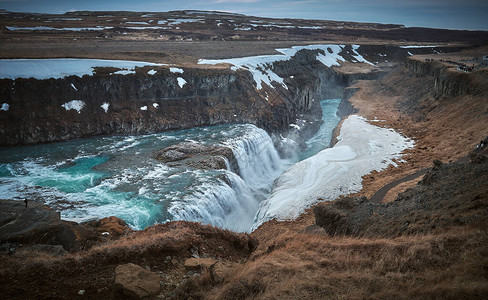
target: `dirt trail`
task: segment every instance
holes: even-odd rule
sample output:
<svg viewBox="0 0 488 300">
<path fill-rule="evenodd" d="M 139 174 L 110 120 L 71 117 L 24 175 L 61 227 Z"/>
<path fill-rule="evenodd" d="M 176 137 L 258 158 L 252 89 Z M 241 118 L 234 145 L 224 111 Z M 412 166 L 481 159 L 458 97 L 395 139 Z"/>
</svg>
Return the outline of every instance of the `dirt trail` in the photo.
<svg viewBox="0 0 488 300">
<path fill-rule="evenodd" d="M 384 186 L 375 193 L 369 200 L 370 202 L 375 203 L 381 203 L 386 194 L 393 188 L 399 185 L 399 184 L 407 182 L 415 179 L 426 174 L 432 168 L 424 168 L 412 174 L 406 176 L 402 178 L 391 182 Z"/>
</svg>

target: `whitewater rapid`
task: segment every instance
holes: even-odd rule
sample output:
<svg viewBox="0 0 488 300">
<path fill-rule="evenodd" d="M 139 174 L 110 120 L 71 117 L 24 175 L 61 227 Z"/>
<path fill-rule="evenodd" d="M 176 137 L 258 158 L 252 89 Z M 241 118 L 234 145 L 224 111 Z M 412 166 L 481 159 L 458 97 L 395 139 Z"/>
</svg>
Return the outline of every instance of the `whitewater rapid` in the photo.
<svg viewBox="0 0 488 300">
<path fill-rule="evenodd" d="M 252 125 L 240 125 L 246 127 L 245 133 L 236 138 L 229 138 L 221 143 L 231 148 L 239 166 L 239 176 L 229 169 L 223 174 L 226 180 L 218 178 L 217 183 L 212 186 L 205 184 L 198 187 L 197 191 L 180 201 L 173 201 L 168 211 L 174 216 L 174 220 L 188 220 L 201 222 L 241 232 L 247 232 L 253 226 L 253 218 L 261 202 L 269 193 L 272 185 L 273 179 L 283 172 L 289 163 L 281 159 L 269 135 L 263 130 Z"/>
<path fill-rule="evenodd" d="M 176 220 L 195 221 L 241 232 L 249 232 L 261 203 L 269 197 L 275 179 L 298 159 L 309 157 L 328 146 L 333 129 L 339 121 L 336 113 L 340 98 L 321 101 L 324 122 L 315 136 L 307 142 L 306 150 L 285 160 L 280 157 L 271 137 L 264 130 L 249 124 L 215 126 L 138 136 L 120 136 L 98 137 L 41 145 L 4 148 L 0 149 L 0 199 L 24 200 L 24 198 L 45 203 L 61 213 L 61 219 L 80 222 L 112 216 L 116 216 L 124 220 L 134 229 L 142 229 L 152 225 Z M 228 161 L 226 170 L 206 170 L 183 166 L 171 166 L 155 159 L 154 154 L 159 150 L 182 142 L 191 142 L 211 146 L 226 146 L 232 150 L 239 167 L 239 172 L 234 174 Z M 288 138 L 275 137 L 284 141 Z M 304 123 L 297 119 L 297 124 Z"/>
<path fill-rule="evenodd" d="M 367 174 L 374 170 L 379 171 L 391 164 L 396 165 L 396 161 L 400 160 L 403 151 L 414 146 L 414 142 L 391 129 L 378 127 L 370 124 L 363 117 L 356 115 L 350 115 L 342 124 L 338 141 L 332 148 L 328 148 L 309 158 L 295 164 L 276 179 L 271 196 L 261 203 L 255 218 L 252 231 L 265 222 L 273 219 L 282 220 L 288 220 L 295 219 L 312 205 L 320 201 L 328 201 L 333 200 L 342 195 L 358 192 L 361 188 L 362 176 Z"/>
<path fill-rule="evenodd" d="M 61 219 L 80 222 L 112 216 L 116 216 L 124 220 L 134 229 L 143 229 L 148 226 L 175 220 L 195 221 L 241 232 L 249 231 L 260 202 L 266 199 L 271 190 L 273 180 L 292 163 L 280 158 L 269 135 L 262 129 L 249 124 L 197 128 L 193 129 L 139 136 L 126 136 L 100 137 L 49 144 L 0 149 L 0 199 L 24 200 L 24 198 L 45 203 L 61 212 Z M 233 173 L 228 162 L 225 170 L 209 170 L 197 169 L 187 166 L 171 166 L 153 158 L 156 151 L 181 142 L 200 143 L 206 145 L 231 147 L 239 166 L 239 174 Z"/>
</svg>

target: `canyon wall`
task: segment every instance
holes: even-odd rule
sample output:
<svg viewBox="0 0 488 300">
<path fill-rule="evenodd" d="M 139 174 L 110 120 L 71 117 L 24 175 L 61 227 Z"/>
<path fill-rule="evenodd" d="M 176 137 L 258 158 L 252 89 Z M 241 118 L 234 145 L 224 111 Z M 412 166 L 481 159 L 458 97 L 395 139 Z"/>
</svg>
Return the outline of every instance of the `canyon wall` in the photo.
<svg viewBox="0 0 488 300">
<path fill-rule="evenodd" d="M 321 114 L 319 100 L 328 98 L 341 97 L 345 87 L 358 79 L 370 79 L 379 73 L 344 74 L 326 66 L 316 59 L 319 50 L 300 50 L 289 60 L 273 62 L 269 67 L 282 78 L 285 86 L 272 82 L 273 87 L 265 84 L 259 90 L 250 72 L 241 69 L 236 71 L 223 68 L 185 68 L 183 73 L 173 73 L 166 67 L 147 67 L 135 68 L 135 74 L 117 75 L 114 68 L 96 68 L 93 76 L 72 76 L 56 79 L 39 80 L 32 78 L 0 79 L 0 104 L 7 103 L 9 109 L 0 111 L 0 146 L 6 146 L 61 141 L 77 138 L 113 134 L 144 134 L 203 126 L 223 124 L 250 123 L 266 130 L 270 133 L 286 133 L 297 119 L 309 119 L 312 128 L 319 127 Z M 83 106 L 77 110 L 70 108 L 69 103 L 74 100 L 82 101 Z M 345 51 L 341 55 L 348 61 L 355 61 Z M 346 46 L 349 52 L 352 46 Z"/>
<path fill-rule="evenodd" d="M 451 64 L 440 61 L 424 61 L 416 59 L 407 59 L 405 62 L 405 67 L 417 76 L 433 78 L 434 81 L 433 90 L 435 98 L 444 97 L 453 97 L 465 95 L 478 95 L 485 92 L 488 84 L 488 78 L 485 70 L 470 72 L 461 72 L 456 70 L 456 66 Z"/>
</svg>

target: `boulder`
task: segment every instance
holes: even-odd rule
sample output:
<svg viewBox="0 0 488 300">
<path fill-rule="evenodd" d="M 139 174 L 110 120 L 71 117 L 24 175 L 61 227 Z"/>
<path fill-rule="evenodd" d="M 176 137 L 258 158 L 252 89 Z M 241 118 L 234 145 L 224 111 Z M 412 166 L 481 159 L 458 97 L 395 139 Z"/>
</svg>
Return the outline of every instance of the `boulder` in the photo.
<svg viewBox="0 0 488 300">
<path fill-rule="evenodd" d="M 0 243 L 4 242 L 30 244 L 62 245 L 65 250 L 78 249 L 84 245 L 87 240 L 97 240 L 97 233 L 92 228 L 75 223 L 60 220 L 59 213 L 41 203 L 29 201 L 26 208 L 23 201 L 9 200 L 0 200 Z"/>
<path fill-rule="evenodd" d="M 237 161 L 234 156 L 232 149 L 224 146 L 210 146 L 192 142 L 182 142 L 177 144 L 167 147 L 158 151 L 155 156 L 158 160 L 166 163 L 171 166 L 184 166 L 201 169 L 227 169 L 227 161 L 230 165 L 233 172 L 239 173 L 239 169 Z"/>
<path fill-rule="evenodd" d="M 103 235 L 108 232 L 111 237 L 118 237 L 128 232 L 131 232 L 132 230 L 125 221 L 121 219 L 114 216 L 103 218 L 98 220 L 87 222 L 86 225 L 94 227 L 97 231 Z"/>
<path fill-rule="evenodd" d="M 115 292 L 124 297 L 131 299 L 140 299 L 153 296 L 159 293 L 160 289 L 160 279 L 158 275 L 139 266 L 131 263 L 117 266 L 115 270 L 115 279 L 114 288 Z"/>
<path fill-rule="evenodd" d="M 202 269 L 208 269 L 215 265 L 218 261 L 214 259 L 210 258 L 190 258 L 185 261 L 184 266 L 186 270 L 191 271 L 198 271 Z"/>
</svg>

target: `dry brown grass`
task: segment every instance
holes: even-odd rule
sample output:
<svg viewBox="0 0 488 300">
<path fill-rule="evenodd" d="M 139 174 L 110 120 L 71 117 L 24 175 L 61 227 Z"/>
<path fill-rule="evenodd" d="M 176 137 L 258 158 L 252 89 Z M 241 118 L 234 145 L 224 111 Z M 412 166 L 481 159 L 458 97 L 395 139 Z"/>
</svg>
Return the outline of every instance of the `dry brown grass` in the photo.
<svg viewBox="0 0 488 300">
<path fill-rule="evenodd" d="M 122 237 L 118 240 L 108 242 L 85 251 L 60 257 L 54 257 L 48 254 L 26 250 L 17 252 L 10 256 L 0 254 L 0 287 L 2 297 L 9 299 L 26 299 L 41 298 L 70 299 L 77 296 L 78 291 L 82 289 L 86 291 L 84 297 L 88 299 L 109 299 L 113 297 L 112 293 L 115 267 L 120 264 L 129 263 L 134 263 L 165 275 L 160 279 L 169 284 L 161 291 L 171 293 L 175 286 L 183 281 L 187 276 L 183 265 L 185 260 L 192 255 L 191 250 L 197 249 L 199 255 L 213 257 L 218 259 L 239 262 L 247 259 L 250 254 L 250 249 L 256 246 L 254 239 L 245 234 L 240 234 L 225 230 L 190 222 L 172 222 L 154 226 L 142 231 L 132 233 Z"/>
<path fill-rule="evenodd" d="M 409 236 L 392 239 L 371 239 L 302 234 L 292 236 L 284 235 L 274 239 L 275 249 L 269 253 L 256 253 L 242 269 L 224 285 L 211 291 L 206 298 L 211 299 L 310 299 L 338 298 L 357 299 L 426 298 L 449 298 L 453 299 L 472 298 L 482 298 L 488 291 L 488 275 L 486 271 L 488 264 L 488 242 L 486 231 L 470 230 L 465 228 L 438 235 L 423 235 Z"/>
</svg>

